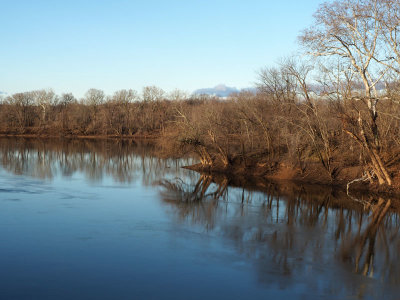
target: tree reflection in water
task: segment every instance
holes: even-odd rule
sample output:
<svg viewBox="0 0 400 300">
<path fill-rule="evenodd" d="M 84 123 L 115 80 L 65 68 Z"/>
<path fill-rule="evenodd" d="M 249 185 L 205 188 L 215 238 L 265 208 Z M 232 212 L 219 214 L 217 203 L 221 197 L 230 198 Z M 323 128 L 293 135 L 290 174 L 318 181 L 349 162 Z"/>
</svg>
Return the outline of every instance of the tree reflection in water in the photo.
<svg viewBox="0 0 400 300">
<path fill-rule="evenodd" d="M 366 201 L 355 201 L 344 193 L 328 187 L 302 186 L 288 183 L 282 184 L 259 182 L 248 185 L 220 176 L 213 176 L 185 170 L 181 166 L 193 164 L 194 159 L 163 159 L 159 157 L 159 149 L 154 145 L 126 140 L 55 140 L 2 138 L 0 142 L 0 161 L 3 168 L 10 172 L 45 179 L 51 179 L 57 176 L 72 176 L 78 172 L 93 182 L 97 182 L 108 176 L 121 183 L 131 183 L 141 179 L 142 185 L 154 185 L 159 188 L 162 201 L 176 211 L 179 220 L 205 228 L 210 233 L 219 236 L 246 259 L 254 264 L 260 283 L 287 288 L 292 288 L 303 283 L 309 288 L 329 289 L 333 295 L 345 290 L 345 295 L 356 295 L 361 298 L 365 295 L 397 295 L 389 291 L 400 284 L 400 247 L 399 230 L 400 224 L 398 211 L 392 207 L 398 203 L 393 199 L 369 199 L 370 206 L 364 205 Z"/>
<path fill-rule="evenodd" d="M 192 158 L 180 160 L 162 158 L 158 155 L 159 149 L 153 144 L 144 142 L 140 143 L 132 140 L 123 140 L 119 139 L 113 140 L 68 139 L 0 138 L 0 161 L 3 168 L 9 172 L 16 174 L 21 174 L 43 179 L 51 179 L 59 175 L 69 177 L 76 173 L 81 173 L 88 179 L 93 182 L 101 181 L 104 175 L 110 176 L 115 180 L 122 183 L 129 183 L 139 179 L 143 180 L 143 184 L 149 185 L 170 173 L 170 167 L 176 172 L 175 176 L 181 174 L 180 166 L 194 163 Z"/>
<path fill-rule="evenodd" d="M 399 237 L 399 213 L 391 208 L 392 200 L 379 198 L 377 202 L 370 199 L 369 206 L 362 205 L 362 201 L 356 202 L 341 192 L 324 188 L 311 191 L 309 187 L 290 185 L 267 184 L 262 187 L 250 187 L 246 189 L 239 187 L 231 186 L 227 178 L 202 174 L 196 182 L 185 182 L 181 179 L 160 181 L 162 200 L 173 206 L 181 220 L 202 224 L 209 230 L 228 238 L 246 257 L 254 260 L 261 281 L 270 284 L 275 281 L 270 274 L 276 274 L 276 283 L 283 287 L 295 284 L 309 273 L 332 273 L 328 277 L 333 280 L 326 285 L 333 288 L 352 290 L 355 294 L 372 293 L 362 284 L 356 284 L 357 279 L 351 280 L 347 277 L 357 274 L 372 277 L 385 284 L 396 285 L 400 284 Z M 287 278 L 283 281 L 278 279 L 281 275 Z M 316 283 L 322 279 L 315 276 Z"/>
</svg>

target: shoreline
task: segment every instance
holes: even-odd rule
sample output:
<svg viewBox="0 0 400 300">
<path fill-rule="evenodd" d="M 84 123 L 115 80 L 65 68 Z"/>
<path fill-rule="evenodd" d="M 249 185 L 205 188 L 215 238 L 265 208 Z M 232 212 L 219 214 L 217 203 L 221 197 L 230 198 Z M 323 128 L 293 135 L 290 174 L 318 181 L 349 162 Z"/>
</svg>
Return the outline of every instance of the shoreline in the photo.
<svg viewBox="0 0 400 300">
<path fill-rule="evenodd" d="M 332 181 L 324 179 L 323 177 L 302 176 L 294 172 L 289 176 L 282 176 L 280 170 L 273 172 L 264 172 L 261 170 L 245 170 L 242 168 L 233 166 L 227 169 L 204 167 L 200 163 L 193 165 L 184 167 L 184 168 L 201 173 L 217 176 L 224 176 L 235 181 L 242 182 L 252 182 L 257 185 L 264 182 L 272 182 L 281 185 L 289 184 L 313 186 L 317 186 L 323 188 L 338 190 L 347 194 L 347 185 L 352 179 L 345 180 L 345 179 Z M 382 197 L 387 198 L 393 197 L 400 198 L 400 188 L 397 186 L 380 186 L 377 184 L 373 184 L 362 182 L 354 182 L 349 189 L 349 196 L 354 196 L 367 195 L 376 198 Z"/>
<path fill-rule="evenodd" d="M 249 166 L 245 167 L 242 165 L 233 164 L 225 168 L 217 165 L 213 166 L 205 166 L 200 163 L 182 167 L 197 172 L 212 175 L 221 175 L 244 184 L 247 182 L 264 182 L 266 181 L 280 183 L 290 183 L 300 185 L 315 185 L 321 187 L 332 188 L 346 192 L 347 184 L 358 177 L 353 176 L 360 171 L 359 167 L 355 170 L 343 169 L 341 173 L 350 173 L 352 175 L 346 174 L 336 180 L 329 180 L 321 167 L 316 164 L 305 174 L 301 174 L 298 169 L 289 167 L 283 163 L 273 171 L 269 170 L 263 166 L 259 166 L 257 160 Z M 164 138 L 159 134 L 141 134 L 118 136 L 120 135 L 71 135 L 39 134 L 10 134 L 0 133 L 0 138 L 17 138 L 40 139 L 77 139 L 82 140 L 86 139 L 91 140 L 115 140 L 146 141 L 155 143 L 159 142 Z M 355 182 L 351 185 L 350 190 L 351 194 L 368 194 L 375 197 L 400 197 L 400 184 L 394 180 L 393 186 L 380 186 L 375 183 Z M 161 156 L 168 157 L 180 157 L 173 153 L 160 151 Z"/>
<path fill-rule="evenodd" d="M 115 139 L 136 140 L 134 139 L 141 140 L 155 140 L 160 138 L 160 135 L 140 134 L 134 135 L 128 136 L 130 135 L 121 135 L 123 136 L 117 135 L 72 135 L 74 134 L 67 135 L 45 134 L 12 134 L 0 133 L 0 137 L 19 138 L 42 138 L 61 139 L 65 138 L 70 139 L 111 139 L 109 140 Z"/>
</svg>

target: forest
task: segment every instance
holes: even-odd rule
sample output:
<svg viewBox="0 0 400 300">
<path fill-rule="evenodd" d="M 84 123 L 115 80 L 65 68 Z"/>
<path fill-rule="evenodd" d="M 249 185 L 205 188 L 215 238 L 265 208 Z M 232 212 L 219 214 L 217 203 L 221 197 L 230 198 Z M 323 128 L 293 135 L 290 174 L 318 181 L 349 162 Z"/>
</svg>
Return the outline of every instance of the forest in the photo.
<svg viewBox="0 0 400 300">
<path fill-rule="evenodd" d="M 99 89 L 89 89 L 83 98 L 77 100 L 70 92 L 58 95 L 51 90 L 37 90 L 2 96 L 0 104 L 0 135 L 72 137 L 146 138 L 154 140 L 163 155 L 173 156 L 196 155 L 200 162 L 194 169 L 252 177 L 268 177 L 334 184 L 362 183 L 367 186 L 388 189 L 400 189 L 400 3 L 396 0 L 340 0 L 324 2 L 315 13 L 312 26 L 302 31 L 299 36 L 300 52 L 280 60 L 276 65 L 265 67 L 258 71 L 256 91 L 245 91 L 222 98 L 204 95 L 190 95 L 178 90 L 167 94 L 160 88 L 153 86 L 144 87 L 141 93 L 133 90 L 120 90 L 109 96 Z"/>
</svg>

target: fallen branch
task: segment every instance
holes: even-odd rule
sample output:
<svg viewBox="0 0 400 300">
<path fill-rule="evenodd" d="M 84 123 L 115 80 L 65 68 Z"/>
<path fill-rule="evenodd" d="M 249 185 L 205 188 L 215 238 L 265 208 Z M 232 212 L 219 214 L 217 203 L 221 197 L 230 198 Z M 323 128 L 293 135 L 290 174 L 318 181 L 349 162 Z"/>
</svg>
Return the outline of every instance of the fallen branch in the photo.
<svg viewBox="0 0 400 300">
<path fill-rule="evenodd" d="M 363 182 L 368 181 L 366 180 L 371 180 L 375 175 L 374 171 L 371 171 L 371 174 L 369 171 L 365 171 L 362 177 L 355 179 L 347 183 L 347 187 L 346 189 L 348 197 L 349 195 L 349 189 L 350 185 L 356 182 L 362 181 Z"/>
</svg>

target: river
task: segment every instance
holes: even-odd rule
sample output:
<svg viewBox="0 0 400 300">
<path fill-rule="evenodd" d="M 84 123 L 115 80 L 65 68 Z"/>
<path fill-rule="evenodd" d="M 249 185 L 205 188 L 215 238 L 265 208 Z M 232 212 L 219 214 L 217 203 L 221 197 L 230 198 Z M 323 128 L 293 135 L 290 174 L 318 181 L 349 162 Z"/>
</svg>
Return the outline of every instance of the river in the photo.
<svg viewBox="0 0 400 300">
<path fill-rule="evenodd" d="M 397 199 L 372 199 L 375 205 L 369 206 L 366 197 L 351 197 L 330 187 L 301 186 L 290 183 L 253 182 L 244 186 L 228 178 L 197 173 L 181 167 L 197 162 L 192 158 L 178 159 L 161 159 L 156 146 L 137 142 L 116 140 L 66 140 L 11 138 L 0 138 L 0 299 L 9 299 L 397 299 L 400 291 L 400 220 L 397 210 L 385 208 L 388 201 L 394 203 Z"/>
</svg>

